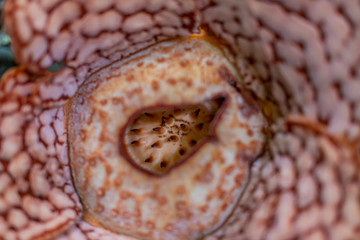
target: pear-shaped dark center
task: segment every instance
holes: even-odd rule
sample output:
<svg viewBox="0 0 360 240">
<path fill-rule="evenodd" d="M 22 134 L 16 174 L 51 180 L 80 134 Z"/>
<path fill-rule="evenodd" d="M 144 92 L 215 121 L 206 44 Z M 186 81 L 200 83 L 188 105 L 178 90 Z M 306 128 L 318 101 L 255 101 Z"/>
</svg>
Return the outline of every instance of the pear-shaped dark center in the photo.
<svg viewBox="0 0 360 240">
<path fill-rule="evenodd" d="M 129 123 L 122 135 L 122 151 L 127 159 L 133 164 L 150 173 L 157 175 L 161 175 L 168 171 L 174 165 L 184 160 L 188 157 L 203 143 L 211 138 L 214 126 L 213 125 L 214 120 L 225 99 L 224 97 L 208 100 L 198 105 L 187 106 L 183 107 L 179 106 L 174 106 L 154 108 L 145 110 L 135 115 L 132 122 Z"/>
</svg>

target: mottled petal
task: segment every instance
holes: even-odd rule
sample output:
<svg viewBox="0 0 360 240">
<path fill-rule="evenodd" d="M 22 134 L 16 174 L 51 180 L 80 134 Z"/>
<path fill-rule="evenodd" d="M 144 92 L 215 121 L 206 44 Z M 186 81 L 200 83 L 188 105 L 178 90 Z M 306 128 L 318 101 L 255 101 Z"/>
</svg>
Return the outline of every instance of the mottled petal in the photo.
<svg viewBox="0 0 360 240">
<path fill-rule="evenodd" d="M 278 124 L 271 146 L 270 155 L 258 160 L 253 166 L 252 172 L 253 176 L 239 204 L 238 208 L 225 226 L 213 236 L 207 239 L 275 239 L 279 240 L 286 239 L 311 239 L 310 235 L 316 239 L 358 239 L 360 235 L 359 227 L 360 223 L 360 190 L 359 185 L 360 181 L 358 173 L 360 169 L 358 153 L 355 148 L 327 135 L 310 126 L 291 118 L 286 124 Z"/>
<path fill-rule="evenodd" d="M 0 223 L 1 227 L 0 238 L 9 239 L 48 239 L 67 229 L 76 221 L 81 213 L 81 206 L 70 179 L 70 171 L 68 166 L 66 134 L 63 122 L 64 114 L 62 108 L 44 109 L 35 107 L 32 102 L 32 92 L 35 86 L 36 77 L 31 76 L 23 67 L 9 71 L 0 81 L 0 206 Z"/>
<path fill-rule="evenodd" d="M 98 239 L 105 240 L 135 240 L 137 239 L 133 238 L 127 236 L 121 235 L 105 230 L 101 227 L 96 227 L 85 222 L 80 220 L 79 222 L 78 222 L 72 227 L 64 233 L 53 239 L 56 240 L 100 240 Z"/>
<path fill-rule="evenodd" d="M 70 68 L 63 68 L 53 73 L 43 77 L 39 79 L 36 83 L 32 92 L 32 101 L 34 105 L 44 108 L 48 108 L 61 107 L 74 95 L 78 88 L 89 74 L 88 68 L 84 66 L 84 67 L 74 70 Z"/>
<path fill-rule="evenodd" d="M 173 37 L 185 36 L 195 31 L 198 25 L 195 8 L 195 0 L 187 0 L 179 1 L 175 0 L 165 1 L 152 0 L 148 1 L 125 1 L 121 0 L 93 1 L 76 1 L 72 0 L 60 1 L 52 0 L 48 1 L 10 0 L 5 3 L 5 24 L 12 38 L 12 44 L 17 60 L 32 70 L 47 68 L 57 62 L 64 62 L 73 66 L 78 66 L 85 63 L 98 68 L 100 61 L 102 66 L 108 64 L 113 60 L 121 58 L 149 45 L 158 40 Z"/>
<path fill-rule="evenodd" d="M 286 0 L 272 1 L 262 1 L 212 0 L 203 2 L 203 23 L 213 34 L 226 42 L 236 56 L 238 68 L 244 72 L 245 81 L 255 94 L 264 99 L 275 99 L 282 114 L 297 113 L 305 116 L 312 120 L 317 120 L 325 124 L 329 132 L 334 135 L 345 136 L 353 140 L 360 136 L 360 116 L 359 112 L 360 99 L 353 94 L 360 91 L 359 85 L 360 77 L 358 69 L 360 54 L 358 46 L 360 39 L 360 31 L 357 25 L 359 23 L 360 5 L 358 0 L 340 1 L 290 1 Z M 269 90 L 268 95 L 264 94 L 265 81 Z"/>
</svg>

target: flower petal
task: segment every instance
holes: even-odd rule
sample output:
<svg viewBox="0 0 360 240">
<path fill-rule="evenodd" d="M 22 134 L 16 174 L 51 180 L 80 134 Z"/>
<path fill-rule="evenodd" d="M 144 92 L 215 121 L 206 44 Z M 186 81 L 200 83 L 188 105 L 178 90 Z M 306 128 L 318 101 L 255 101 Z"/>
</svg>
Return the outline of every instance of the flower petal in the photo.
<svg viewBox="0 0 360 240">
<path fill-rule="evenodd" d="M 184 0 L 180 2 L 175 0 L 161 1 L 155 0 L 145 1 L 141 0 L 131 1 L 116 0 L 98 1 L 77 1 L 73 0 L 55 1 L 8 0 L 5 4 L 4 10 L 5 14 L 5 24 L 12 39 L 12 45 L 17 60 L 32 70 L 44 69 L 59 61 L 77 67 L 85 63 L 95 68 L 108 64 L 113 60 L 119 59 L 151 44 L 157 40 L 189 35 L 198 27 L 194 0 Z"/>
<path fill-rule="evenodd" d="M 252 167 L 252 178 L 237 208 L 232 216 L 222 229 L 207 239 L 261 239 L 265 238 L 282 240 L 295 238 L 304 239 L 358 239 L 360 235 L 359 229 L 360 223 L 360 204 L 359 199 L 360 193 L 359 182 L 360 160 L 356 148 L 328 135 L 300 122 L 291 119 L 285 124 L 279 122 L 271 146 L 270 153 L 257 161 Z"/>
<path fill-rule="evenodd" d="M 267 105 L 271 106 L 269 99 L 276 102 L 277 106 L 268 111 L 275 115 L 276 107 L 283 114 L 298 114 L 323 123 L 332 134 L 340 136 L 345 136 L 353 140 L 360 137 L 360 100 L 359 96 L 360 86 L 360 75 L 357 70 L 360 56 L 360 49 L 357 45 L 360 41 L 360 29 L 353 23 L 358 23 L 358 14 L 360 10 L 359 2 L 355 0 L 343 1 L 336 3 L 329 1 L 248 1 L 226 0 L 222 1 L 212 0 L 202 6 L 203 25 L 216 36 L 221 39 L 231 48 L 231 52 L 235 54 L 238 68 L 244 73 L 246 85 L 253 90 L 254 94 L 267 101 Z"/>
<path fill-rule="evenodd" d="M 31 99 L 36 77 L 30 75 L 23 67 L 9 71 L 0 82 L 0 217 L 1 225 L 0 238 L 9 239 L 13 238 L 22 239 L 49 239 L 71 226 L 79 217 L 81 213 L 81 205 L 72 185 L 68 164 L 66 134 L 63 122 L 64 113 L 62 108 L 43 109 L 34 106 Z"/>
<path fill-rule="evenodd" d="M 89 224 L 81 220 L 80 219 L 77 223 L 68 230 L 62 234 L 53 239 L 56 240 L 100 240 L 98 239 L 105 240 L 135 240 L 137 239 L 133 238 L 115 233 L 105 230 L 101 227 L 96 227 Z"/>
</svg>

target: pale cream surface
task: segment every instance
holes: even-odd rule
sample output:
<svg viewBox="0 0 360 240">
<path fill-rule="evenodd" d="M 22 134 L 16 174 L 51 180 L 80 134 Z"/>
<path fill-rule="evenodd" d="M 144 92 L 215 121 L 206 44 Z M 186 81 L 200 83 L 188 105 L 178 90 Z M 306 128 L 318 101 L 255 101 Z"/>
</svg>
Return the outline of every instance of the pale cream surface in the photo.
<svg viewBox="0 0 360 240">
<path fill-rule="evenodd" d="M 114 231 L 123 232 L 146 239 L 194 239 L 209 233 L 222 224 L 232 211 L 240 195 L 248 177 L 248 165 L 260 152 L 264 139 L 263 131 L 265 123 L 259 108 L 254 108 L 245 101 L 230 81 L 236 80 L 236 72 L 219 50 L 204 40 L 189 39 L 159 44 L 123 62 L 115 63 L 95 74 L 83 85 L 68 107 L 69 111 L 68 131 L 70 143 L 70 160 L 76 188 L 87 209 L 104 225 Z M 161 105 L 165 102 L 169 105 L 196 104 L 218 96 L 227 97 L 214 129 L 215 139 L 202 145 L 192 156 L 163 176 L 154 176 L 147 174 L 130 164 L 119 151 L 120 136 L 121 130 L 127 126 L 130 117 L 136 112 L 144 108 Z"/>
</svg>

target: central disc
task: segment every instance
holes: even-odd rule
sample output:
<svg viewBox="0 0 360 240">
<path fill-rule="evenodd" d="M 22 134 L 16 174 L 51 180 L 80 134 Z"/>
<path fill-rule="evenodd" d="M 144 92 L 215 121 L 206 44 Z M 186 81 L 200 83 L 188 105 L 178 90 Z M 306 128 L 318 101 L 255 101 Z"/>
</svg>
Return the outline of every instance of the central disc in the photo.
<svg viewBox="0 0 360 240">
<path fill-rule="evenodd" d="M 127 158 L 130 161 L 141 168 L 153 174 L 162 174 L 166 172 L 176 164 L 184 160 L 188 157 L 202 144 L 211 139 L 212 135 L 210 124 L 212 124 L 216 114 L 225 100 L 225 98 L 210 99 L 201 104 L 185 107 L 163 107 L 163 108 L 144 111 L 136 115 L 135 118 L 123 132 L 121 136 L 121 150 Z"/>
<path fill-rule="evenodd" d="M 210 233 L 219 227 L 228 219 L 240 197 L 247 180 L 250 161 L 256 158 L 261 150 L 264 141 L 263 128 L 265 123 L 260 110 L 250 95 L 246 95 L 235 69 L 218 48 L 201 39 L 192 38 L 159 43 L 126 59 L 112 64 L 92 75 L 80 88 L 67 107 L 67 127 L 70 162 L 74 184 L 86 210 L 85 219 L 115 232 L 127 234 L 142 239 L 172 240 L 183 239 L 198 239 Z"/>
</svg>

